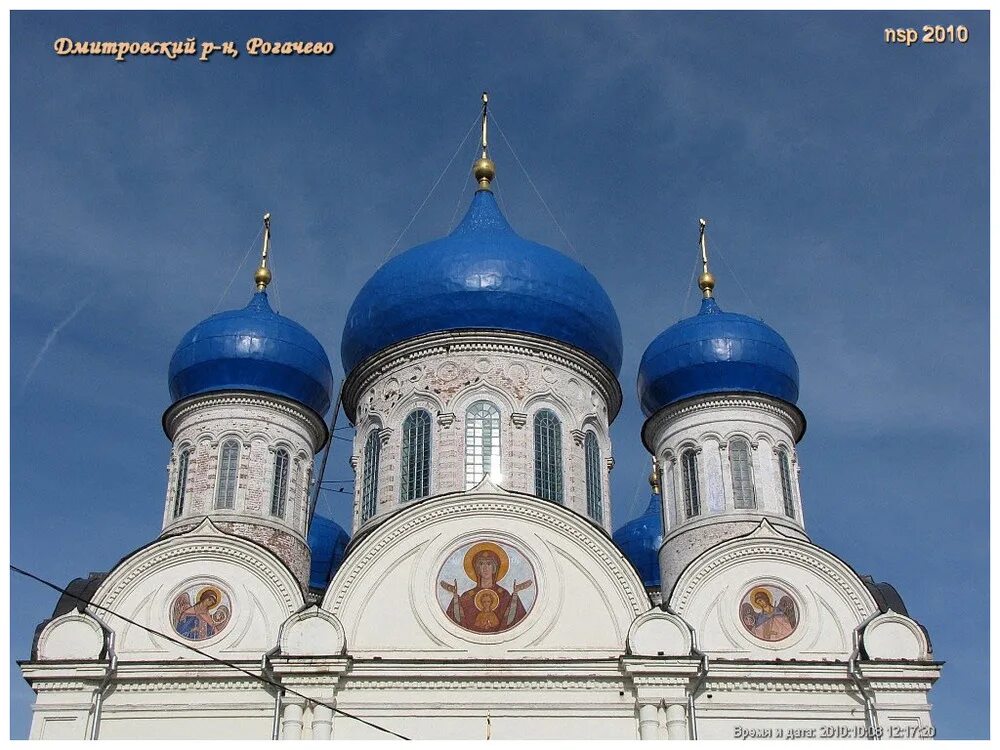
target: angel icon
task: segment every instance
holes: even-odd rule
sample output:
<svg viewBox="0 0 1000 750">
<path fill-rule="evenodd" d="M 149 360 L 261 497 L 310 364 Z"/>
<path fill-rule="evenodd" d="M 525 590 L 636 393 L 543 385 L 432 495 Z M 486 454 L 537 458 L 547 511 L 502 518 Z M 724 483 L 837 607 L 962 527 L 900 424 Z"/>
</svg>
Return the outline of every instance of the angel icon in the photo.
<svg viewBox="0 0 1000 750">
<path fill-rule="evenodd" d="M 792 634 L 798 625 L 798 615 L 796 606 L 792 597 L 780 589 L 773 587 L 757 586 L 745 596 L 740 608 L 740 617 L 746 629 L 756 637 L 762 640 L 772 642 L 780 641 Z M 778 603 L 774 605 L 774 599 L 777 595 Z"/>
</svg>

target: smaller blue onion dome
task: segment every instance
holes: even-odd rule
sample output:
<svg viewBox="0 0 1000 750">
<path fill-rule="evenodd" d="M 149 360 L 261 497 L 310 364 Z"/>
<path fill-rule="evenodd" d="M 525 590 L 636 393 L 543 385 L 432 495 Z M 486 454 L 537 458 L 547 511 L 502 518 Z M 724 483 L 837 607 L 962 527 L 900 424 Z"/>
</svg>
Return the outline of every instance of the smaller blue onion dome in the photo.
<svg viewBox="0 0 1000 750">
<path fill-rule="evenodd" d="M 622 338 L 620 324 L 607 293 L 585 267 L 554 249 L 518 236 L 507 222 L 489 189 L 478 189 L 464 218 L 448 236 L 406 250 L 381 266 L 362 288 L 349 310 L 342 338 L 341 357 L 346 373 L 386 347 L 426 334 L 452 330 L 491 329 L 533 334 L 563 342 L 591 355 L 617 375 L 622 361 Z"/>
<path fill-rule="evenodd" d="M 667 406 L 688 398 L 714 393 L 752 393 L 766 395 L 795 405 L 800 387 L 798 365 L 787 343 L 776 331 L 761 321 L 742 314 L 723 312 L 712 297 L 705 297 L 697 315 L 680 321 L 661 333 L 647 348 L 641 360 L 638 376 L 638 392 L 643 413 L 648 417 Z"/>
<path fill-rule="evenodd" d="M 333 520 L 316 515 L 313 519 L 308 532 L 308 543 L 311 553 L 311 562 L 309 588 L 325 590 L 343 561 L 349 541 L 349 537 L 345 530 Z"/>
<path fill-rule="evenodd" d="M 171 358 L 168 377 L 171 397 L 175 402 L 194 395 L 225 390 L 242 390 L 268 393 L 288 398 L 300 403 L 322 416 L 330 406 L 333 381 L 330 363 L 323 347 L 303 326 L 272 311 L 265 291 L 257 291 L 245 308 L 215 314 L 193 327 L 182 339 Z"/>
<path fill-rule="evenodd" d="M 653 492 L 649 503 L 643 514 L 621 526 L 613 535 L 613 540 L 636 569 L 646 588 L 654 588 L 659 586 L 661 582 L 659 562 L 659 550 L 663 542 L 662 502 L 659 495 Z"/>
</svg>

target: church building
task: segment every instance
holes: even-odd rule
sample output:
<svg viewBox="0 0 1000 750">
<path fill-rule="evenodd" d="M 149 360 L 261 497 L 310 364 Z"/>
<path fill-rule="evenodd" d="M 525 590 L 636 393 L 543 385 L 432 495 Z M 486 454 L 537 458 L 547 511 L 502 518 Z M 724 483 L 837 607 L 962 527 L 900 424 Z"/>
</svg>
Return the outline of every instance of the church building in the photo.
<svg viewBox="0 0 1000 750">
<path fill-rule="evenodd" d="M 21 671 L 35 693 L 32 739 L 551 739 L 916 738 L 934 735 L 928 693 L 941 672 L 927 635 L 890 584 L 877 582 L 810 540 L 796 454 L 807 424 L 798 406 L 799 366 L 782 335 L 756 318 L 727 310 L 716 299 L 704 221 L 700 221 L 701 311 L 666 329 L 648 345 L 639 368 L 636 392 L 621 388 L 622 332 L 612 301 L 591 272 L 558 251 L 517 235 L 493 195 L 484 95 L 481 150 L 472 171 L 479 186 L 463 219 L 449 235 L 406 250 L 383 264 L 359 291 L 344 323 L 340 357 L 346 378 L 338 394 L 328 354 L 309 330 L 273 311 L 268 296 L 269 216 L 253 293 L 246 307 L 210 316 L 184 334 L 169 364 L 170 404 L 161 420 L 170 445 L 161 533 L 106 572 L 73 581 L 39 629 Z M 650 500 L 645 512 L 613 533 L 609 475 L 615 463 L 610 428 L 626 398 L 638 398 L 646 419 L 639 439 L 651 455 Z M 354 514 L 349 532 L 313 513 L 322 457 L 338 412 L 353 425 Z"/>
</svg>

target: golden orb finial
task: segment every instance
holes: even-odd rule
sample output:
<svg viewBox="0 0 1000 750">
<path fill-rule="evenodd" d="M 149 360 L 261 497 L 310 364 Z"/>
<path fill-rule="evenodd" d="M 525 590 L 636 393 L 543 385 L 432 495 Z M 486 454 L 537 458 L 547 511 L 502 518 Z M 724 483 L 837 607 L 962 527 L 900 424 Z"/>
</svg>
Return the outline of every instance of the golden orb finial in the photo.
<svg viewBox="0 0 1000 750">
<path fill-rule="evenodd" d="M 263 244 L 260 265 L 254 275 L 254 281 L 259 292 L 264 292 L 272 278 L 272 274 L 267 265 L 270 246 L 270 212 L 264 214 L 263 219 Z"/>
<path fill-rule="evenodd" d="M 656 495 L 660 495 L 659 469 L 657 457 L 656 459 L 655 455 L 652 459 L 652 469 L 648 479 L 652 493 Z"/>
<path fill-rule="evenodd" d="M 484 91 L 482 95 L 482 124 L 481 147 L 481 156 L 473 163 L 473 174 L 479 185 L 479 190 L 489 190 L 496 173 L 495 163 L 488 157 L 487 136 L 488 104 L 488 92 Z"/>
<path fill-rule="evenodd" d="M 706 238 L 707 219 L 701 218 L 699 221 L 699 241 L 703 270 L 698 279 L 698 285 L 703 294 L 704 298 L 711 298 L 713 295 L 713 290 L 715 286 L 715 277 L 709 272 Z"/>
</svg>

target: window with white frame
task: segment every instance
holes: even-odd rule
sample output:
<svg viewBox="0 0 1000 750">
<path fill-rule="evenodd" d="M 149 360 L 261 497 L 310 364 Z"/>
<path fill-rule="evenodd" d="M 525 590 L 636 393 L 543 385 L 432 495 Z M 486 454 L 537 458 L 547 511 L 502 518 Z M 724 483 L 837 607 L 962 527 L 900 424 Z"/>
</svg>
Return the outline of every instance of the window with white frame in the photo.
<svg viewBox="0 0 1000 750">
<path fill-rule="evenodd" d="M 780 479 L 784 510 L 785 514 L 791 518 L 795 518 L 795 514 L 791 475 L 790 461 L 788 453 L 784 448 L 778 450 L 778 459 Z"/>
<path fill-rule="evenodd" d="M 695 449 L 687 448 L 681 455 L 681 472 L 682 486 L 686 515 L 689 519 L 700 514 L 700 504 L 698 474 L 697 453 Z"/>
<path fill-rule="evenodd" d="M 374 516 L 377 508 L 378 477 L 381 445 L 377 429 L 371 432 L 365 444 L 363 460 L 363 467 L 361 509 L 361 521 L 363 522 Z"/>
<path fill-rule="evenodd" d="M 600 450 L 595 432 L 587 431 L 584 443 L 587 505 L 588 515 L 598 523 L 602 523 L 603 519 L 602 486 L 602 480 L 600 464 Z"/>
<path fill-rule="evenodd" d="M 495 483 L 502 481 L 501 466 L 501 455 L 500 412 L 495 405 L 487 401 L 479 401 L 472 404 L 466 411 L 465 424 L 465 488 L 470 489 L 479 483 L 486 475 L 490 475 Z"/>
<path fill-rule="evenodd" d="M 401 501 L 406 502 L 426 497 L 429 493 L 430 464 L 431 454 L 431 416 L 426 410 L 421 409 L 411 412 L 405 419 L 403 425 L 403 436 L 401 460 L 402 471 L 401 484 Z"/>
<path fill-rule="evenodd" d="M 743 438 L 734 438 L 729 443 L 729 455 L 734 497 L 734 508 L 739 509 L 752 509 L 756 508 L 751 459 L 751 448 L 749 442 Z"/>
<path fill-rule="evenodd" d="M 285 513 L 290 463 L 290 457 L 288 451 L 282 448 L 276 451 L 274 460 L 270 511 L 272 516 L 283 518 Z"/>
<path fill-rule="evenodd" d="M 543 409 L 536 412 L 534 419 L 535 495 L 543 499 L 561 503 L 563 499 L 563 485 L 561 431 L 561 424 L 556 414 L 550 409 Z"/>
<path fill-rule="evenodd" d="M 187 477 L 191 452 L 191 448 L 186 448 L 180 452 L 178 459 L 174 498 L 173 517 L 176 518 L 183 514 L 186 494 Z"/>
<path fill-rule="evenodd" d="M 215 509 L 233 509 L 235 504 L 240 448 L 239 440 L 234 439 L 228 439 L 221 445 L 215 503 Z"/>
</svg>

